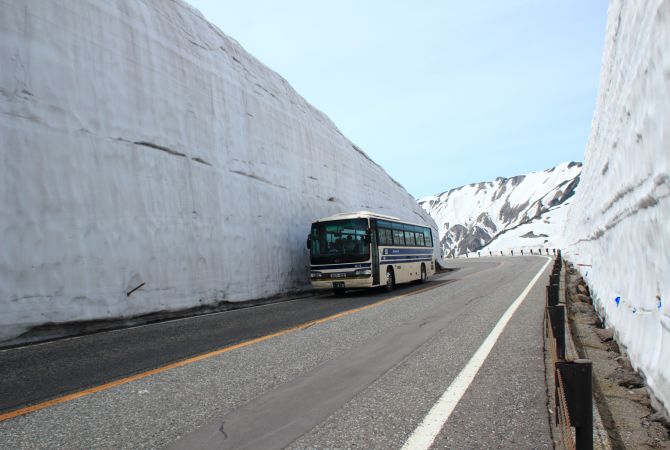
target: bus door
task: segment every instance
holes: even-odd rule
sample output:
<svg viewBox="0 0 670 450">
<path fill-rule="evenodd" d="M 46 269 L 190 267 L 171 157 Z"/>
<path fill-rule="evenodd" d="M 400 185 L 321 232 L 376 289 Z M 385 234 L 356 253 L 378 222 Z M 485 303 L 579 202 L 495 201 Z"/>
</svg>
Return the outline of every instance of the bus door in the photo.
<svg viewBox="0 0 670 450">
<path fill-rule="evenodd" d="M 370 235 L 371 249 L 372 273 L 373 279 L 373 285 L 378 285 L 380 281 L 379 266 L 379 256 L 377 238 L 377 222 L 374 218 L 370 220 L 371 226 L 371 231 Z"/>
</svg>

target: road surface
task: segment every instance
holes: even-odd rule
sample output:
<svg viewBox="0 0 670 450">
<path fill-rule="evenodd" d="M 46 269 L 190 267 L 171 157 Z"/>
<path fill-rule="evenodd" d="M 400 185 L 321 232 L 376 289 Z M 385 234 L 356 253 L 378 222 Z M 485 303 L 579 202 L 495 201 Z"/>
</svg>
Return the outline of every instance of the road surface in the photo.
<svg viewBox="0 0 670 450">
<path fill-rule="evenodd" d="M 328 295 L 168 322 L 2 351 L 0 353 L 0 448 L 313 448 L 401 448 L 406 444 L 419 449 L 418 441 L 436 448 L 551 448 L 541 333 L 545 287 L 550 269 L 547 257 L 461 259 L 450 264 L 460 269 L 431 279 L 426 284 L 405 286 L 388 295 L 377 292 L 352 292 L 341 298 Z M 14 411 L 33 405 L 34 411 L 12 417 Z"/>
</svg>

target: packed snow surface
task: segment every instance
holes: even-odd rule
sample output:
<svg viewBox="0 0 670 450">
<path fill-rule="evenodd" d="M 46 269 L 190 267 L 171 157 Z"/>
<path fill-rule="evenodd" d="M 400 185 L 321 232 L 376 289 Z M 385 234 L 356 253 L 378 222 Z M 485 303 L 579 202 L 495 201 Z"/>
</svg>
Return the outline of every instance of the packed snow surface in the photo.
<svg viewBox="0 0 670 450">
<path fill-rule="evenodd" d="M 415 222 L 431 221 L 412 197 L 338 130 L 330 120 L 300 97 L 285 80 L 255 59 L 184 2 L 163 0 L 73 1 L 4 0 L 0 2 L 0 170 L 0 341 L 14 337 L 32 326 L 46 323 L 127 317 L 163 310 L 175 310 L 224 301 L 239 301 L 270 296 L 307 287 L 309 262 L 305 241 L 312 220 L 344 211 L 369 210 Z"/>
<path fill-rule="evenodd" d="M 581 164 L 573 162 L 562 164 L 547 170 L 509 178 L 498 178 L 494 181 L 477 183 L 456 188 L 438 195 L 424 198 L 418 201 L 439 226 L 441 246 L 445 257 L 461 256 L 476 252 L 487 255 L 491 252 L 496 254 L 535 250 L 556 247 L 556 236 L 562 232 L 566 208 L 579 182 Z"/>
<path fill-rule="evenodd" d="M 565 256 L 576 265 L 587 280 L 595 297 L 597 307 L 609 327 L 614 327 L 617 339 L 628 353 L 634 366 L 642 371 L 649 386 L 666 408 L 670 410 L 670 227 L 667 223 L 670 219 L 670 2 L 663 0 L 633 1 L 611 0 L 609 11 L 599 96 L 586 152 L 580 187 L 570 207 L 565 232 Z"/>
</svg>

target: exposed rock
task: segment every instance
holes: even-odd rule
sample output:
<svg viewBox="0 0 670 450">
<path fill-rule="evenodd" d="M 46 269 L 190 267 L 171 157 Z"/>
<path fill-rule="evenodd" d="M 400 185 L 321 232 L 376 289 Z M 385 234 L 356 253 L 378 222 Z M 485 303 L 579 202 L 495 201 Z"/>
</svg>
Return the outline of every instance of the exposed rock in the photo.
<svg viewBox="0 0 670 450">
<path fill-rule="evenodd" d="M 645 385 L 643 378 L 636 372 L 634 370 L 623 367 L 618 367 L 607 376 L 607 378 L 629 389 L 634 388 L 639 388 Z"/>
<path fill-rule="evenodd" d="M 586 295 L 582 294 L 574 294 L 573 297 L 573 299 L 580 302 L 585 303 L 591 304 L 592 302 L 590 297 Z"/>
<path fill-rule="evenodd" d="M 521 238 L 531 238 L 546 237 L 550 237 L 546 234 L 535 234 L 532 230 L 528 232 L 521 236 Z"/>
<path fill-rule="evenodd" d="M 624 356 L 620 356 L 616 358 L 615 357 L 615 361 L 619 364 L 619 366 L 627 370 L 634 370 L 628 358 Z"/>
<path fill-rule="evenodd" d="M 607 329 L 595 329 L 594 331 L 598 336 L 601 340 L 603 342 L 605 342 L 612 341 L 614 336 L 614 331 L 611 327 Z"/>
<path fill-rule="evenodd" d="M 649 407 L 651 404 L 648 391 L 647 391 L 646 387 L 638 387 L 640 388 L 635 388 L 628 390 L 631 399 L 645 406 Z"/>
<path fill-rule="evenodd" d="M 584 314 L 588 314 L 592 312 L 592 306 L 587 303 L 577 302 L 573 303 L 572 302 L 571 308 L 580 313 Z"/>
<path fill-rule="evenodd" d="M 665 412 L 661 410 L 657 410 L 649 416 L 649 420 L 661 423 L 662 424 L 669 428 L 670 428 L 670 422 L 668 421 L 668 417 L 666 413 Z"/>
</svg>

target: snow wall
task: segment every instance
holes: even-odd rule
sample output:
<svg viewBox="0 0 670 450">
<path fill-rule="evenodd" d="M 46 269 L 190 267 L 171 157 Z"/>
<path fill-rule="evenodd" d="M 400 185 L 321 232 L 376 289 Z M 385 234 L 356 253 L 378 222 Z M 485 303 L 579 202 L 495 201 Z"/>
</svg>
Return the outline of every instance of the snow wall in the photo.
<svg viewBox="0 0 670 450">
<path fill-rule="evenodd" d="M 148 313 L 274 296 L 308 287 L 309 258 L 305 244 L 311 220 L 343 211 L 366 209 L 420 223 L 428 221 L 438 236 L 436 225 L 405 190 L 339 132 L 329 118 L 306 102 L 284 79 L 258 61 L 184 2 L 171 0 L 57 1 L 0 1 L 0 254 L 0 341 L 13 338 L 36 324 L 131 317 Z"/>
<path fill-rule="evenodd" d="M 631 1 L 613 0 L 609 6 L 605 48 L 600 83 L 600 90 L 585 158 L 580 186 L 571 206 L 565 232 L 566 257 L 577 266 L 590 285 L 598 309 L 609 327 L 614 327 L 618 342 L 625 347 L 634 366 L 645 375 L 648 385 L 666 409 L 670 409 L 670 224 L 670 34 L 670 3 L 666 0 Z"/>
</svg>

